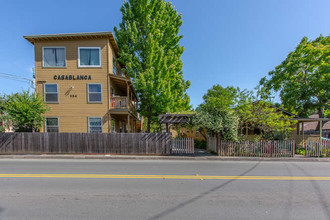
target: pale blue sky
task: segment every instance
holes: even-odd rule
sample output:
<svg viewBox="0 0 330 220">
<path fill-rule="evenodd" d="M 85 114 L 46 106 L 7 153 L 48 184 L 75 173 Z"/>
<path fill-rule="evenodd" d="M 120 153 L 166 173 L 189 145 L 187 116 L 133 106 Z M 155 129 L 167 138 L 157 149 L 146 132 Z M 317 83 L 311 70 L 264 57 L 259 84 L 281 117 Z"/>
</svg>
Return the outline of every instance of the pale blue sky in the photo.
<svg viewBox="0 0 330 220">
<path fill-rule="evenodd" d="M 326 35 L 330 34 L 330 0 L 205 0 L 172 0 L 173 4 L 179 12 L 183 14 L 183 24 L 181 30 L 184 37 L 181 43 L 186 49 L 182 58 L 184 65 L 184 78 L 191 81 L 191 86 L 188 91 L 191 98 L 191 103 L 195 107 L 202 102 L 202 95 L 215 84 L 239 86 L 241 88 L 253 89 L 258 83 L 259 79 L 264 76 L 284 59 L 289 52 L 293 50 L 303 36 L 315 38 L 321 34 Z M 24 39 L 22 35 L 104 31 L 113 31 L 113 27 L 121 22 L 121 14 L 119 10 L 124 0 L 96 0 L 92 1 L 76 0 L 58 0 L 54 1 L 38 0 L 20 1 L 10 0 L 3 0 L 0 6 L 0 25 L 1 29 L 0 42 L 0 72 L 15 74 L 28 78 L 32 78 L 31 69 L 34 65 L 34 55 L 33 46 Z M 0 78 L 0 93 L 8 93 L 15 92 L 28 88 L 28 84 Z"/>
</svg>

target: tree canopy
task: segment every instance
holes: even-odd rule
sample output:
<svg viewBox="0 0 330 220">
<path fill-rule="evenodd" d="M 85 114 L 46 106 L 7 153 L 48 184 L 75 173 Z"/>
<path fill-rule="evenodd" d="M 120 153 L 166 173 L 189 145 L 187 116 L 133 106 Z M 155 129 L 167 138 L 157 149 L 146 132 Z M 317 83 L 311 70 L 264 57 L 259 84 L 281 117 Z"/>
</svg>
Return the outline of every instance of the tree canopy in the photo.
<svg viewBox="0 0 330 220">
<path fill-rule="evenodd" d="M 197 113 L 194 123 L 197 127 L 207 129 L 210 134 L 214 136 L 219 133 L 222 139 L 229 140 L 236 140 L 245 136 L 244 130 L 258 128 L 260 131 L 260 136 L 266 139 L 283 138 L 287 136 L 292 129 L 292 125 L 296 122 L 289 120 L 289 116 L 284 115 L 283 112 L 269 102 L 263 100 L 259 100 L 254 96 L 252 91 L 245 90 L 241 90 L 237 87 L 229 86 L 225 88 L 219 85 L 214 85 L 203 97 L 203 103 L 196 109 Z"/>
<path fill-rule="evenodd" d="M 35 94 L 35 92 L 31 93 L 28 91 L 23 91 L 23 92 L 5 96 L 4 106 L 4 110 L 8 115 L 16 131 L 34 131 L 41 126 L 44 119 L 42 115 L 44 113 L 48 110 L 48 108 L 43 101 L 39 96 Z"/>
<path fill-rule="evenodd" d="M 198 106 L 196 110 L 196 116 L 193 121 L 195 125 L 199 130 L 205 129 L 213 136 L 217 135 L 219 140 L 221 136 L 221 138 L 225 140 L 237 140 L 238 117 L 235 114 L 234 110 L 230 109 L 235 105 L 235 101 L 234 101 L 237 97 L 237 93 L 238 89 L 233 87 L 224 88 L 219 85 L 215 85 L 210 89 L 207 92 L 203 97 L 203 103 Z"/>
<path fill-rule="evenodd" d="M 302 117 L 307 117 L 311 114 L 317 111 L 320 118 L 323 118 L 325 113 L 329 109 L 330 103 L 330 36 L 323 37 L 322 35 L 314 40 L 308 40 L 308 38 L 304 37 L 294 51 L 289 53 L 285 60 L 273 70 L 268 73 L 268 77 L 265 77 L 260 80 L 260 84 L 261 88 L 260 93 L 264 98 L 269 98 L 274 92 L 278 92 L 283 104 L 284 108 Z"/>
<path fill-rule="evenodd" d="M 184 80 L 183 76 L 181 55 L 183 54 L 185 48 L 178 43 L 184 37 L 178 33 L 182 22 L 182 15 L 177 12 L 172 4 L 163 0 L 127 0 L 121 8 L 122 16 L 122 21 L 119 26 L 114 28 L 116 38 L 120 51 L 120 56 L 118 59 L 125 67 L 124 71 L 128 73 L 132 79 L 135 87 L 140 99 L 139 107 L 139 111 L 141 115 L 147 118 L 148 124 L 148 131 L 150 131 L 150 124 L 157 121 L 157 115 L 169 112 L 175 112 L 190 109 L 189 98 L 186 91 L 190 85 L 189 81 Z"/>
</svg>

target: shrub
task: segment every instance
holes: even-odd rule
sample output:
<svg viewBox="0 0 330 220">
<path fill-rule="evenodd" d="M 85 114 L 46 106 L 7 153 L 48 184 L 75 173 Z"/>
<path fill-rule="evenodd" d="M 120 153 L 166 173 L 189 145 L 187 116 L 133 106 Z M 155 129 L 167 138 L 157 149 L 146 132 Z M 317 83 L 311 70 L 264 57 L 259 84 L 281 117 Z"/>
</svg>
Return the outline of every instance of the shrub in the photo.
<svg viewBox="0 0 330 220">
<path fill-rule="evenodd" d="M 206 141 L 204 140 L 198 141 L 200 140 L 194 140 L 195 148 L 204 149 L 206 149 Z"/>
</svg>

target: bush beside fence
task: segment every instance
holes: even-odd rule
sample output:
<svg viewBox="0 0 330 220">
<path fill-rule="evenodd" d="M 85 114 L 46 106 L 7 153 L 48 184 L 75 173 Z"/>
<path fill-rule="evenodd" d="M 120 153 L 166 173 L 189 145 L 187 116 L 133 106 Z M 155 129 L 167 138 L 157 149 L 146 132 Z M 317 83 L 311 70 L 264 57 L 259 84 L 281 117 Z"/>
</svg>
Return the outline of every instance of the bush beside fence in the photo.
<svg viewBox="0 0 330 220">
<path fill-rule="evenodd" d="M 110 154 L 147 154 L 166 155 L 170 154 L 171 146 L 171 134 L 167 133 L 157 134 L 159 133 L 5 133 L 0 135 L 0 154 L 14 154 L 37 153 L 77 153 Z"/>
</svg>

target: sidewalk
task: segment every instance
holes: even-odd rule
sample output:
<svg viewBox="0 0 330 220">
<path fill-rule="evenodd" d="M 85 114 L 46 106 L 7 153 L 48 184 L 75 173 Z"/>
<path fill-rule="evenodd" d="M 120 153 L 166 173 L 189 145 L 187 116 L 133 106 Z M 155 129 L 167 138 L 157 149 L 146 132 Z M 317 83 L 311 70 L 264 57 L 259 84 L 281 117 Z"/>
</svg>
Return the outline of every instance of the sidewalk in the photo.
<svg viewBox="0 0 330 220">
<path fill-rule="evenodd" d="M 122 160 L 180 160 L 203 161 L 265 161 L 294 162 L 330 162 L 330 158 L 311 158 L 301 157 L 297 156 L 292 158 L 271 158 L 249 157 L 230 157 L 208 156 L 158 156 L 133 155 L 95 155 L 59 154 L 44 154 L 38 155 L 32 154 L 34 155 L 25 154 L 27 155 L 0 155 L 0 160 L 3 159 L 87 159 Z"/>
</svg>

